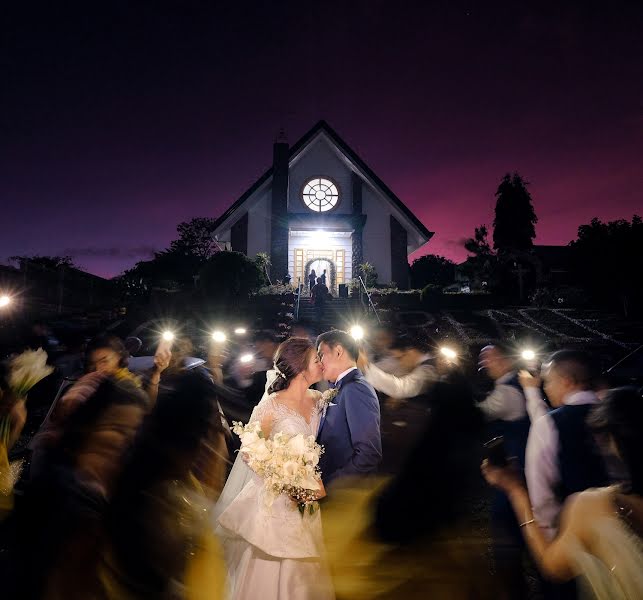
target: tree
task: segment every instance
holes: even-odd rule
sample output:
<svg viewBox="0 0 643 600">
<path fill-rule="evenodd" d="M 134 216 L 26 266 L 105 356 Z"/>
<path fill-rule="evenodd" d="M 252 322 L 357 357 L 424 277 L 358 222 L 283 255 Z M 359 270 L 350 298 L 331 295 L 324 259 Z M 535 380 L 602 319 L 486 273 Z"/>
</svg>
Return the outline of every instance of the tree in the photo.
<svg viewBox="0 0 643 600">
<path fill-rule="evenodd" d="M 248 297 L 250 293 L 257 291 L 264 281 L 264 275 L 256 261 L 239 252 L 227 251 L 220 251 L 204 264 L 200 272 L 201 289 L 209 299 L 219 300 L 224 304 L 231 304 Z"/>
<path fill-rule="evenodd" d="M 466 240 L 464 244 L 465 249 L 476 256 L 491 256 L 493 253 L 488 240 L 488 229 L 486 225 L 482 225 L 479 227 L 475 228 L 474 237 Z"/>
<path fill-rule="evenodd" d="M 359 265 L 359 268 L 362 274 L 362 278 L 367 288 L 372 288 L 377 284 L 378 274 L 375 266 L 368 262 L 366 262 Z"/>
<path fill-rule="evenodd" d="M 212 235 L 216 219 L 205 217 L 197 217 L 177 225 L 178 239 L 171 242 L 169 248 L 155 253 L 152 260 L 138 262 L 133 268 L 128 270 L 120 276 L 121 283 L 130 295 L 136 295 L 143 296 L 153 288 L 169 290 L 190 289 L 194 288 L 194 279 L 198 274 L 203 265 L 218 252 L 218 247 Z"/>
<path fill-rule="evenodd" d="M 454 282 L 455 276 L 455 265 L 453 261 L 441 256 L 429 254 L 414 260 L 410 268 L 412 288 L 421 289 L 430 284 L 444 286 Z"/>
<path fill-rule="evenodd" d="M 493 286 L 489 284 L 494 280 L 494 278 L 497 262 L 496 256 L 490 245 L 488 238 L 488 229 L 485 224 L 475 228 L 474 237 L 467 239 L 464 243 L 465 249 L 471 254 L 461 266 L 462 272 L 469 278 L 472 285 L 477 288 L 483 288 L 488 290 Z"/>
<path fill-rule="evenodd" d="M 177 227 L 179 238 L 171 242 L 169 249 L 165 252 L 176 253 L 192 257 L 203 263 L 212 257 L 218 250 L 218 246 L 212 235 L 215 229 L 216 219 L 208 217 L 195 217 L 188 221 L 180 223 Z"/>
<path fill-rule="evenodd" d="M 517 172 L 512 175 L 506 174 L 503 178 L 495 195 L 497 199 L 495 210 L 495 219 L 493 225 L 493 246 L 500 254 L 515 251 L 524 251 L 532 248 L 535 235 L 535 225 L 538 220 L 533 207 L 531 197 L 527 189 L 528 184 Z"/>
<path fill-rule="evenodd" d="M 272 283 L 269 275 L 269 271 L 271 264 L 271 259 L 269 254 L 264 252 L 259 252 L 255 257 L 255 261 L 264 275 L 265 280 L 264 284 L 268 285 L 272 285 Z"/>
<path fill-rule="evenodd" d="M 605 223 L 595 217 L 589 224 L 581 225 L 578 229 L 578 239 L 569 243 L 573 250 L 574 269 L 580 279 L 581 284 L 592 296 L 595 300 L 607 305 L 613 304 L 617 299 L 624 314 L 628 316 L 633 308 L 643 306 L 643 285 L 640 274 L 643 270 L 643 222 L 640 216 L 634 215 L 631 222 L 624 219 L 612 221 Z"/>
<path fill-rule="evenodd" d="M 36 255 L 32 256 L 12 256 L 8 260 L 18 263 L 21 267 L 25 264 L 29 264 L 36 265 L 50 269 L 56 269 L 60 267 L 79 268 L 74 262 L 71 256 L 45 256 Z"/>
</svg>

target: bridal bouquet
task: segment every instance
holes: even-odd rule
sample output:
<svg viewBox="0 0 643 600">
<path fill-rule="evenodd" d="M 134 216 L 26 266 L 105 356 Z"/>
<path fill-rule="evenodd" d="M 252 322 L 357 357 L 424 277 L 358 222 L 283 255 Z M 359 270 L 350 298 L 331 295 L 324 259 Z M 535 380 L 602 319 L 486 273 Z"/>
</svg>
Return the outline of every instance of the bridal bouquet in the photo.
<svg viewBox="0 0 643 600">
<path fill-rule="evenodd" d="M 24 398 L 33 386 L 51 373 L 54 369 L 46 364 L 47 353 L 40 349 L 36 351 L 27 351 L 17 356 L 10 361 L 7 379 L 9 390 L 4 393 L 0 390 L 0 518 L 13 507 L 13 487 L 19 476 L 23 461 L 8 462 L 8 453 L 14 426 L 15 410 L 21 408 L 26 419 L 26 412 L 24 412 Z M 19 427 L 24 424 L 24 419 Z"/>
<path fill-rule="evenodd" d="M 41 348 L 35 351 L 32 350 L 26 351 L 12 359 L 10 363 L 10 370 L 7 382 L 15 397 L 22 398 L 27 395 L 30 389 L 37 383 L 53 372 L 53 367 L 46 364 L 47 358 L 47 353 Z"/>
<path fill-rule="evenodd" d="M 250 468 L 263 478 L 267 503 L 270 507 L 279 494 L 286 494 L 295 500 L 302 515 L 308 509 L 309 513 L 313 514 L 317 506 L 316 500 L 320 487 L 319 481 L 321 474 L 318 464 L 320 456 L 323 452 L 323 447 L 316 443 L 314 436 L 290 435 L 279 433 L 275 434 L 272 439 L 266 439 L 259 422 L 255 421 L 244 426 L 241 422 L 233 422 L 233 430 L 241 439 L 240 453 Z"/>
</svg>

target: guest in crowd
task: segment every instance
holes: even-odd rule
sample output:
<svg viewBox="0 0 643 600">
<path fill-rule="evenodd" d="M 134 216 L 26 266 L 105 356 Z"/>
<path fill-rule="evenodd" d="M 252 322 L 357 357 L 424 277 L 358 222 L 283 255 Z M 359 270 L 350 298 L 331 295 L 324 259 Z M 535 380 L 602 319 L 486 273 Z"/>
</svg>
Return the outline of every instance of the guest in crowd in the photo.
<svg viewBox="0 0 643 600">
<path fill-rule="evenodd" d="M 391 346 L 390 351 L 400 368 L 408 374 L 399 376 L 386 372 L 374 364 L 369 362 L 364 352 L 360 352 L 360 367 L 363 371 L 366 379 L 375 389 L 391 397 L 401 399 L 410 399 L 424 394 L 437 379 L 437 375 L 432 361 L 432 357 L 421 342 L 417 339 L 410 336 L 398 336 Z"/>
<path fill-rule="evenodd" d="M 524 473 L 526 448 L 530 425 L 525 396 L 519 381 L 513 354 L 510 348 L 499 343 L 483 347 L 479 356 L 479 366 L 494 382 L 494 388 L 478 406 L 489 421 L 488 438 L 502 435 L 507 454 L 517 460 L 519 470 Z M 523 570 L 524 542 L 515 516 L 507 496 L 502 490 L 495 490 L 491 502 L 490 521 L 493 553 L 495 564 L 503 592 L 509 598 L 523 598 L 528 590 Z"/>
<path fill-rule="evenodd" d="M 469 387 L 437 381 L 429 394 L 430 414 L 422 435 L 392 478 L 373 486 L 339 487 L 330 494 L 324 508 L 324 528 L 329 559 L 338 600 L 396 599 L 459 598 L 495 599 L 499 597 L 485 559 L 487 540 L 478 534 L 470 508 L 480 483 L 477 458 L 483 437 L 484 418 L 476 407 Z"/>
<path fill-rule="evenodd" d="M 612 451 L 622 459 L 630 475 L 629 485 L 593 488 L 566 497 L 557 523 L 552 522 L 552 511 L 538 512 L 530 489 L 525 488 L 522 478 L 512 468 L 498 468 L 484 462 L 482 468 L 484 476 L 490 484 L 504 490 L 510 498 L 525 539 L 543 574 L 553 581 L 568 581 L 580 576 L 583 584 L 588 586 L 596 598 L 643 598 L 643 436 L 643 400 L 639 391 L 629 387 L 611 390 L 599 406 L 594 402 L 581 402 L 578 394 L 587 392 L 588 383 L 586 358 L 567 352 L 553 357 L 552 364 L 556 372 L 546 386 L 554 404 L 561 403 L 561 392 L 558 387 L 573 385 L 579 391 L 562 394 L 569 402 L 563 406 L 582 407 L 587 420 L 576 427 L 577 441 L 584 436 L 584 427 L 590 427 L 608 437 Z M 582 410 L 575 409 L 542 419 L 568 419 L 571 423 Z M 589 456 L 589 469 L 595 469 L 594 482 L 602 476 L 601 467 Z M 561 437 L 562 451 L 567 454 L 569 448 Z M 589 476 L 585 467 L 581 467 L 580 475 Z M 568 480 L 563 486 L 574 484 Z M 560 378 L 568 379 L 566 385 Z"/>
<path fill-rule="evenodd" d="M 526 453 L 526 479 L 536 518 L 549 537 L 553 539 L 558 528 L 561 508 L 568 495 L 593 487 L 607 484 L 607 474 L 595 440 L 586 422 L 590 411 L 600 401 L 593 390 L 593 372 L 591 358 L 583 352 L 572 350 L 561 350 L 553 354 L 543 367 L 544 389 L 548 399 L 554 410 L 549 413 L 540 392 L 540 383 L 538 379 L 527 376 L 521 378 L 527 394 L 532 422 Z"/>
<path fill-rule="evenodd" d="M 100 524 L 105 505 L 109 501 L 125 455 L 148 408 L 148 400 L 144 392 L 131 380 L 105 375 L 94 390 L 60 424 L 59 433 L 40 448 L 39 469 L 32 470 L 24 495 L 13 514 L 16 535 L 13 546 L 11 561 L 13 575 L 10 580 L 11 598 L 41 598 L 48 577 L 66 565 L 73 566 L 77 577 L 89 576 L 86 560 L 95 555 L 100 534 Z"/>
<path fill-rule="evenodd" d="M 211 386 L 198 373 L 186 372 L 181 375 L 171 393 L 162 397 L 142 428 L 116 489 L 106 517 L 106 542 L 98 568 L 98 594 L 94 597 L 109 600 L 159 598 L 183 600 L 203 599 L 215 600 L 224 598 L 225 582 L 225 568 L 209 515 L 210 502 L 218 496 L 223 481 L 212 482 L 212 486 L 204 486 L 200 471 L 221 472 L 222 457 L 210 451 L 224 435 Z"/>
</svg>

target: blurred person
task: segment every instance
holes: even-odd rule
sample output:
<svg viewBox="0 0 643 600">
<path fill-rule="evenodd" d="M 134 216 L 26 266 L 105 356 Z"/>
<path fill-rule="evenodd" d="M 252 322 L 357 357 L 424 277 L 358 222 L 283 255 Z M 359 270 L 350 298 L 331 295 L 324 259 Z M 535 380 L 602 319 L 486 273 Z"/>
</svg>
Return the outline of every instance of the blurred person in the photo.
<svg viewBox="0 0 643 600">
<path fill-rule="evenodd" d="M 393 344 L 397 336 L 394 329 L 390 325 L 382 324 L 378 324 L 373 329 L 370 336 L 370 347 L 372 352 L 369 358 L 370 362 L 385 372 L 400 376 L 406 374 L 399 364 L 397 360 L 391 352 Z"/>
<path fill-rule="evenodd" d="M 154 356 L 154 365 L 149 373 L 145 374 L 143 382 L 127 368 L 129 353 L 125 345 L 120 338 L 109 334 L 96 336 L 88 344 L 86 350 L 87 363 L 86 372 L 97 372 L 112 375 L 118 378 L 130 379 L 136 384 L 144 387 L 152 404 L 156 401 L 161 375 L 164 370 L 175 364 L 179 358 L 178 353 L 172 361 L 172 351 L 161 345 Z"/>
<path fill-rule="evenodd" d="M 326 286 L 327 284 L 327 277 L 326 275 L 327 271 L 325 268 L 319 278 L 320 279 L 322 284 Z"/>
<path fill-rule="evenodd" d="M 432 357 L 418 340 L 406 335 L 400 335 L 392 343 L 390 349 L 391 356 L 395 359 L 401 370 L 408 374 L 399 376 L 386 372 L 376 365 L 369 362 L 364 351 L 360 353 L 360 365 L 364 373 L 365 379 L 377 390 L 397 399 L 406 399 L 413 398 L 425 393 L 437 379 L 437 373 L 433 365 Z"/>
<path fill-rule="evenodd" d="M 601 404 L 592 403 L 587 422 L 592 430 L 608 437 L 612 451 L 622 459 L 630 474 L 630 485 L 593 488 L 570 495 L 565 499 L 558 527 L 552 538 L 549 522 L 541 523 L 536 513 L 531 493 L 516 472 L 509 467 L 499 468 L 484 462 L 482 466 L 483 474 L 489 483 L 504 490 L 511 499 L 513 508 L 521 522 L 521 531 L 543 574 L 554 581 L 569 581 L 578 576 L 587 595 L 598 599 L 625 598 L 643 598 L 643 435 L 643 400 L 639 391 L 632 388 L 620 388 L 607 392 Z M 552 401 L 557 403 L 561 381 L 551 381 L 546 385 L 552 394 Z M 573 359 L 570 353 L 557 357 L 559 371 L 567 372 L 567 378 L 573 368 L 561 369 L 561 361 Z M 581 404 L 568 404 L 565 406 L 584 406 Z"/>
<path fill-rule="evenodd" d="M 325 505 L 324 532 L 337 598 L 344 600 L 398 599 L 494 599 L 499 596 L 486 563 L 487 538 L 479 533 L 480 527 L 471 511 L 481 483 L 478 468 L 484 420 L 474 401 L 470 386 L 437 381 L 429 397 L 430 414 L 422 434 L 393 477 L 364 485 L 349 482 L 334 488 Z"/>
<path fill-rule="evenodd" d="M 339 478 L 375 474 L 382 459 L 382 447 L 380 425 L 380 408 L 378 399 L 374 389 L 366 380 L 357 366 L 359 351 L 358 343 L 346 331 L 332 330 L 321 334 L 317 339 L 317 347 L 323 368 L 324 377 L 337 391 L 333 401 L 325 413 L 319 427 L 318 440 L 326 449 L 319 462 L 325 486 Z"/>
<path fill-rule="evenodd" d="M 315 285 L 317 280 L 317 276 L 315 271 L 313 268 L 308 276 L 308 283 L 311 296 L 312 296 L 312 289 L 313 289 Z"/>
<path fill-rule="evenodd" d="M 391 357 L 397 365 L 399 375 L 388 373 L 368 361 L 365 353 L 361 351 L 358 366 L 364 373 L 365 378 L 376 390 L 387 396 L 382 407 L 382 433 L 383 455 L 382 472 L 396 472 L 400 458 L 409 451 L 424 428 L 427 416 L 428 398 L 431 386 L 439 379 L 433 364 L 433 358 L 419 341 L 406 335 L 398 335 L 391 344 L 390 351 Z"/>
<path fill-rule="evenodd" d="M 593 389 L 593 373 L 591 359 L 583 352 L 572 350 L 561 350 L 552 354 L 543 366 L 544 391 L 554 410 L 548 411 L 540 390 L 540 381 L 533 377 L 521 377 L 533 419 L 527 446 L 525 471 L 530 495 L 534 503 L 534 513 L 541 527 L 545 529 L 550 538 L 554 537 L 558 527 L 560 512 L 565 499 L 571 494 L 606 484 L 607 476 L 596 442 L 586 422 L 589 413 L 599 400 Z"/>
<path fill-rule="evenodd" d="M 213 487 L 204 486 L 200 475 L 195 469 L 221 472 L 221 457 L 212 451 L 224 434 L 211 387 L 199 373 L 189 371 L 179 374 L 172 392 L 162 397 L 144 423 L 114 491 L 113 499 L 106 513 L 105 541 L 98 564 L 98 575 L 88 588 L 92 592 L 74 596 L 100 600 L 140 599 L 155 598 L 172 600 L 223 599 L 225 587 L 225 567 L 222 554 L 209 522 L 211 502 L 217 496 L 223 481 L 213 482 Z"/>
<path fill-rule="evenodd" d="M 40 468 L 32 471 L 23 496 L 13 515 L 15 538 L 12 543 L 11 570 L 14 574 L 10 586 L 12 598 L 41 598 L 47 578 L 71 567 L 79 577 L 90 575 L 85 568 L 95 555 L 100 534 L 101 519 L 122 465 L 122 459 L 127 451 L 146 412 L 148 401 L 143 391 L 129 379 L 118 379 L 111 375 L 100 374 L 101 380 L 94 391 L 61 424 L 60 434 L 41 448 Z"/>
<path fill-rule="evenodd" d="M 494 388 L 478 406 L 489 421 L 488 438 L 502 436 L 507 455 L 517 460 L 519 471 L 524 474 L 525 464 L 525 455 L 531 422 L 527 412 L 526 399 L 519 381 L 514 357 L 510 348 L 500 343 L 482 347 L 478 362 L 479 366 L 494 382 Z M 502 490 L 493 490 L 490 519 L 493 556 L 505 598 L 523 598 L 527 592 L 527 585 L 523 568 L 524 552 L 525 548 L 518 522 L 511 507 L 509 499 Z"/>
<path fill-rule="evenodd" d="M 540 379 L 523 372 L 520 379 L 528 399 L 527 405 L 532 421 L 526 450 L 525 475 L 536 518 L 548 537 L 552 540 L 558 529 L 562 505 L 568 496 L 586 489 L 606 485 L 608 481 L 607 470 L 594 437 L 586 422 L 589 413 L 600 400 L 593 390 L 594 374 L 592 360 L 586 353 L 574 350 L 561 350 L 551 355 L 543 365 L 544 392 L 554 410 L 549 411 L 540 391 Z M 564 585 L 544 585 L 545 598 L 577 598 L 576 584 L 572 581 Z"/>
<path fill-rule="evenodd" d="M 324 316 L 326 303 L 331 299 L 330 293 L 326 285 L 322 282 L 321 278 L 317 278 L 317 282 L 311 291 L 311 296 L 315 309 L 315 317 L 318 327 L 320 326 Z"/>
<path fill-rule="evenodd" d="M 232 600 L 264 599 L 285 600 L 332 599 L 334 595 L 322 558 L 323 550 L 320 510 L 300 514 L 297 504 L 283 493 L 268 507 L 265 501 L 263 479 L 248 468 L 239 454 L 216 508 L 218 531 L 222 539 L 228 565 Z M 262 433 L 269 439 L 280 433 L 291 435 L 315 436 L 322 416 L 321 394 L 308 388 L 322 378 L 322 368 L 314 346 L 306 338 L 291 338 L 281 343 L 275 355 L 273 368 L 269 373 L 268 385 L 265 396 L 255 408 L 249 421 L 260 421 Z M 325 494 L 321 481 L 320 498 Z"/>
</svg>

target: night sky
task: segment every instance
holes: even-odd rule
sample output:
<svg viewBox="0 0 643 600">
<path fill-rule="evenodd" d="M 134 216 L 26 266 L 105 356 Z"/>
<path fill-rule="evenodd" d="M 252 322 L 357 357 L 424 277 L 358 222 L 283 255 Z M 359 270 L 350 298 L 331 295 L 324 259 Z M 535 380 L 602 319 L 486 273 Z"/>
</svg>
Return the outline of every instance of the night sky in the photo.
<svg viewBox="0 0 643 600">
<path fill-rule="evenodd" d="M 0 263 L 17 254 L 71 254 L 84 269 L 111 277 L 170 243 L 178 222 L 197 216 L 218 216 L 270 166 L 274 136 L 283 125 L 292 144 L 323 117 L 436 235 L 423 250 L 461 261 L 466 255 L 461 243 L 480 223 L 492 224 L 496 188 L 504 173 L 517 170 L 528 180 L 538 218 L 537 244 L 564 244 L 575 238 L 577 227 L 595 216 L 605 219 L 628 218 L 643 211 L 643 2 L 414 2 L 373 0 L 214 2 L 116 1 L 77 4 L 16 2 L 21 8 L 4 8 L 0 21 L 0 222 Z"/>
</svg>

